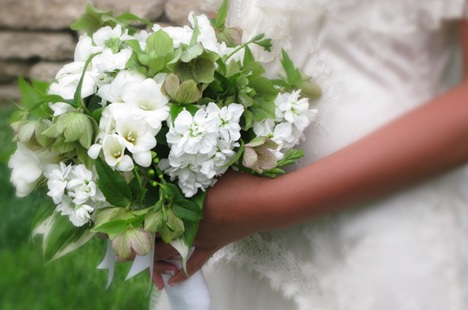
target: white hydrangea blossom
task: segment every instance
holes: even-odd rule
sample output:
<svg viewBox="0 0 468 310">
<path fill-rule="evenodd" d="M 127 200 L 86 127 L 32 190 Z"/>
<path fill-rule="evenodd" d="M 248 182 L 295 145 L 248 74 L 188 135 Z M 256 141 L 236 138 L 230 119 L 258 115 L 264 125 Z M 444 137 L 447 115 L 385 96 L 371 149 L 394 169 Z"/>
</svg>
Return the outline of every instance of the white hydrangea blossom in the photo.
<svg viewBox="0 0 468 310">
<path fill-rule="evenodd" d="M 106 206 L 105 198 L 96 183 L 96 173 L 86 168 L 84 164 L 75 165 L 71 164 L 67 165 L 63 162 L 58 163 L 60 164 L 49 165 L 46 170 L 47 185 L 49 190 L 48 194 L 57 205 L 56 210 L 65 216 L 68 216 L 71 222 L 76 226 L 82 226 L 93 220 L 93 212 L 97 209 Z"/>
<path fill-rule="evenodd" d="M 243 110 L 243 106 L 239 104 L 232 104 L 227 107 L 220 108 L 214 103 L 209 103 L 206 107 L 202 107 L 192 116 L 188 111 L 184 110 L 177 116 L 167 135 L 167 140 L 171 150 L 168 158 L 161 161 L 159 167 L 174 180 L 177 179 L 179 186 L 186 197 L 191 197 L 196 194 L 199 189 L 203 190 L 215 183 L 214 177 L 223 174 L 227 169 L 226 164 L 235 156 L 234 148 L 239 146 L 240 133 L 241 129 L 239 123 Z"/>
<path fill-rule="evenodd" d="M 254 123 L 253 129 L 255 134 L 258 136 L 265 136 L 271 139 L 278 144 L 278 147 L 275 154 L 278 159 L 281 159 L 283 155 L 282 151 L 292 148 L 300 142 L 303 137 L 303 131 L 316 117 L 317 113 L 317 109 L 311 109 L 307 98 L 300 98 L 300 89 L 291 93 L 280 93 L 275 100 L 275 104 L 276 108 L 275 113 L 275 120 L 269 119 Z"/>
</svg>

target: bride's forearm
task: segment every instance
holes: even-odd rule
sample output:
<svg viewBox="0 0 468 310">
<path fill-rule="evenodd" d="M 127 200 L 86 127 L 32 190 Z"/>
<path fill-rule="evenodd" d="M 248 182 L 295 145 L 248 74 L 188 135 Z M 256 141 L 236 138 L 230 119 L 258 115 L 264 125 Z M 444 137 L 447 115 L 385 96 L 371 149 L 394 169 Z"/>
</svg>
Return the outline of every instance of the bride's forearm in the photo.
<svg viewBox="0 0 468 310">
<path fill-rule="evenodd" d="M 299 170 L 268 182 L 259 200 L 273 214 L 270 225 L 274 228 L 291 225 L 313 217 L 365 203 L 418 183 L 468 162 L 468 80 L 453 90 L 418 109 L 413 111 L 349 146 L 319 161 Z"/>
</svg>

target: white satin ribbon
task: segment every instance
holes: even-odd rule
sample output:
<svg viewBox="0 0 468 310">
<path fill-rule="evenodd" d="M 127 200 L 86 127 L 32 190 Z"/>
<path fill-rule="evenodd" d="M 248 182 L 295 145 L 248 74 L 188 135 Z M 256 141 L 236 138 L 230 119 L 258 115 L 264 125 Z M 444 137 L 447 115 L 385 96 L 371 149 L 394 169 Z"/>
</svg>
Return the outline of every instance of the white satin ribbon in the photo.
<svg viewBox="0 0 468 310">
<path fill-rule="evenodd" d="M 168 274 L 162 274 L 165 286 L 166 293 L 170 304 L 171 310 L 209 310 L 211 302 L 207 286 L 202 270 L 198 271 L 186 280 L 173 286 L 168 286 L 168 280 L 173 276 Z M 168 261 L 174 264 L 181 268 L 181 264 L 180 261 Z"/>
<path fill-rule="evenodd" d="M 168 286 L 168 280 L 173 276 L 168 274 L 162 274 L 171 310 L 210 310 L 210 298 L 207 286 L 204 277 L 203 272 L 200 270 L 183 282 L 177 284 L 173 286 Z M 149 255 L 143 256 L 136 255 L 126 279 L 127 280 L 149 268 L 151 274 L 153 273 L 154 251 L 150 251 Z M 98 265 L 97 269 L 108 269 L 109 273 L 106 288 L 108 288 L 112 282 L 114 273 L 116 258 L 116 254 L 112 247 L 112 243 L 109 239 L 105 256 L 102 262 Z M 181 260 L 171 260 L 170 263 L 175 264 L 178 268 L 182 268 Z M 188 258 L 192 253 L 188 253 Z"/>
</svg>

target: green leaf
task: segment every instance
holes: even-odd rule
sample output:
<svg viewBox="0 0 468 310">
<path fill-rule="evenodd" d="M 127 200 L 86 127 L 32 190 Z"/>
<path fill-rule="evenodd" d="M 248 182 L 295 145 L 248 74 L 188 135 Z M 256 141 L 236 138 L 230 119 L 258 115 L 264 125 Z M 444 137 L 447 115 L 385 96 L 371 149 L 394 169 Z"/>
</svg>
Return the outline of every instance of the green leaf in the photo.
<svg viewBox="0 0 468 310">
<path fill-rule="evenodd" d="M 144 230 L 150 232 L 154 232 L 158 231 L 162 224 L 162 213 L 160 209 L 156 211 L 152 210 L 148 211 L 148 212 L 145 218 L 144 225 Z"/>
<path fill-rule="evenodd" d="M 68 217 L 60 215 L 59 213 L 54 213 L 46 225 L 46 233 L 44 234 L 43 245 L 44 258 L 48 261 L 56 259 L 76 249 L 87 242 L 95 234 L 90 232 L 89 228 L 85 226 L 79 227 L 74 226 L 69 220 Z"/>
<path fill-rule="evenodd" d="M 197 233 L 199 224 L 199 221 L 186 221 L 184 222 L 185 228 L 183 238 L 186 244 L 190 247 L 193 245 L 193 242 Z M 203 208 L 203 207 L 206 197 L 206 192 L 201 191 L 191 198 L 191 202 L 192 201 L 197 204 L 197 205 L 199 209 L 201 213 Z"/>
<path fill-rule="evenodd" d="M 117 220 L 122 220 L 127 218 L 128 210 L 124 209 L 125 208 L 113 207 L 108 207 L 110 208 L 105 208 L 96 210 L 94 223 L 95 227 L 97 227 L 103 224 L 111 222 Z"/>
<path fill-rule="evenodd" d="M 241 139 L 241 147 L 240 145 L 239 149 L 233 158 L 226 164 L 222 167 L 229 167 L 238 162 L 238 161 L 241 157 L 243 155 L 244 149 L 244 143 Z"/>
<path fill-rule="evenodd" d="M 174 203 L 171 207 L 175 215 L 180 218 L 184 220 L 190 221 L 194 221 L 201 220 L 202 218 L 202 214 L 201 210 L 198 209 L 198 205 L 194 202 L 186 199 L 182 200 L 179 200 Z"/>
<path fill-rule="evenodd" d="M 113 235 L 121 233 L 127 230 L 129 224 L 127 220 L 115 220 L 115 221 L 104 223 L 100 225 L 93 228 L 92 231 L 95 232 L 105 233 L 106 234 Z"/>
<path fill-rule="evenodd" d="M 24 108 L 33 116 L 40 118 L 46 118 L 50 116 L 50 109 L 48 112 L 48 103 L 43 100 L 43 98 L 46 94 L 47 88 L 50 84 L 43 83 L 36 81 L 32 81 L 30 85 L 22 76 L 18 80 L 18 87 L 20 91 L 21 95 L 21 103 Z M 47 109 L 42 109 L 41 106 L 47 105 Z"/>
<path fill-rule="evenodd" d="M 218 10 L 214 22 L 214 28 L 215 30 L 219 30 L 225 27 L 225 23 L 228 11 L 228 0 L 224 0 L 222 4 Z"/>
<path fill-rule="evenodd" d="M 112 17 L 112 11 L 106 11 L 100 10 L 94 7 L 90 3 L 86 7 L 85 12 L 77 21 L 71 24 L 70 29 L 77 31 L 82 31 L 86 32 L 88 36 L 92 36 L 92 34 L 105 25 L 104 19 L 109 20 L 109 17 Z M 115 26 L 115 22 L 113 23 L 109 21 L 106 23 L 111 26 Z"/>
<path fill-rule="evenodd" d="M 127 12 L 116 17 L 116 20 L 125 25 L 127 25 L 131 22 L 133 21 L 137 22 L 142 23 L 148 26 L 153 26 L 153 23 L 152 23 L 148 20 L 137 16 L 131 13 Z"/>
<path fill-rule="evenodd" d="M 84 107 L 84 104 L 81 96 L 82 88 L 84 80 L 85 74 L 89 65 L 94 57 L 100 53 L 94 53 L 96 54 L 92 54 L 87 60 L 84 65 L 83 71 L 81 75 L 80 79 L 74 94 L 74 102 L 76 106 L 80 106 Z"/>
<path fill-rule="evenodd" d="M 285 70 L 287 77 L 287 82 L 292 86 L 299 87 L 302 85 L 303 81 L 300 71 L 296 68 L 293 62 L 290 58 L 287 52 L 283 49 L 282 52 L 282 57 L 281 62 L 284 70 Z"/>
<path fill-rule="evenodd" d="M 96 170 L 99 177 L 97 181 L 98 185 L 105 197 L 108 202 L 113 205 L 119 207 L 126 207 L 130 205 L 133 199 L 131 190 L 129 186 L 124 178 L 118 171 L 114 171 L 111 167 L 107 165 L 104 160 L 98 158 L 96 161 Z"/>
<path fill-rule="evenodd" d="M 178 238 L 183 234 L 184 230 L 184 222 L 174 214 L 172 210 L 168 209 L 170 210 L 167 210 L 167 220 L 168 221 L 164 222 L 164 216 L 163 219 L 163 224 L 160 228 L 159 230 L 161 237 L 165 243 L 168 243 Z"/>
</svg>

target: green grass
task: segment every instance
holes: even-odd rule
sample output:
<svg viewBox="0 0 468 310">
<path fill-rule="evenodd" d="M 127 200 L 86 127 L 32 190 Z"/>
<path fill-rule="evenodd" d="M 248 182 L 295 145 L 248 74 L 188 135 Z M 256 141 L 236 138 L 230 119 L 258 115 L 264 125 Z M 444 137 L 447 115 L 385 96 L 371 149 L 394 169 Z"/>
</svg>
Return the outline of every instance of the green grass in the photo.
<svg viewBox="0 0 468 310">
<path fill-rule="evenodd" d="M 36 213 L 42 208 L 51 207 L 49 199 L 42 192 L 36 192 L 25 198 L 18 199 L 15 195 L 15 191 L 9 180 L 10 173 L 6 163 L 0 163 L 0 309 L 7 310 L 26 309 L 31 310 L 54 309 L 110 309 L 114 310 L 127 309 L 147 309 L 149 301 L 149 280 L 147 274 L 141 274 L 128 281 L 124 280 L 130 264 L 119 264 L 116 269 L 116 274 L 110 288 L 106 290 L 107 271 L 95 269 L 104 256 L 106 245 L 104 241 L 97 238 L 78 250 L 56 261 L 46 264 L 42 256 L 40 240 L 35 243 L 31 240 L 31 234 L 32 224 Z M 0 158 L 12 149 L 11 134 L 7 120 L 11 112 L 10 108 L 0 105 Z"/>
</svg>

